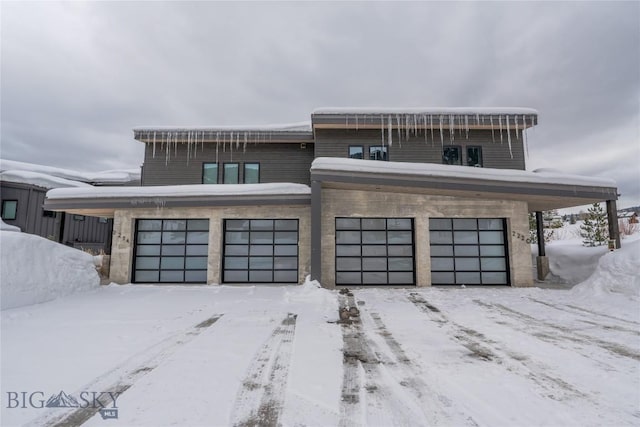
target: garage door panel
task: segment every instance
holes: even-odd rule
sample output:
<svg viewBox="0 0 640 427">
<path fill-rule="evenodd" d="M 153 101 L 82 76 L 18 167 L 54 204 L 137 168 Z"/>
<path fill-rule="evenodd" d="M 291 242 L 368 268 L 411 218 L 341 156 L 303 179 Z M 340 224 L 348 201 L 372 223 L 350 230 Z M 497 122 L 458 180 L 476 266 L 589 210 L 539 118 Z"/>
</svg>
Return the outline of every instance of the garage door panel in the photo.
<svg viewBox="0 0 640 427">
<path fill-rule="evenodd" d="M 505 233 L 505 218 L 433 218 L 429 220 L 430 240 L 431 270 L 432 284 L 506 285 L 509 281 L 507 251 Z"/>
<path fill-rule="evenodd" d="M 298 283 L 298 241 L 299 237 L 298 228 L 299 221 L 295 219 L 248 219 L 244 220 L 228 219 L 224 221 L 225 233 L 222 280 L 225 283 Z"/>
<path fill-rule="evenodd" d="M 409 218 L 336 218 L 336 244 L 335 249 L 336 285 L 415 285 L 413 233 L 413 220 Z"/>
</svg>

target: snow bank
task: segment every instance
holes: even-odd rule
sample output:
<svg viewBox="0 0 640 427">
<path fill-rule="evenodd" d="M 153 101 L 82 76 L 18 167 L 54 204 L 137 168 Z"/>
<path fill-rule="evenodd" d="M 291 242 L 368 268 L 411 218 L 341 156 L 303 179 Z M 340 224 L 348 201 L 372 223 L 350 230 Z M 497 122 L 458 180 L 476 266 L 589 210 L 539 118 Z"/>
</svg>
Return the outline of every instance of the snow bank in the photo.
<svg viewBox="0 0 640 427">
<path fill-rule="evenodd" d="M 0 221 L 0 230 L 8 231 L 12 231 L 19 232 L 21 231 L 19 227 L 5 223 L 1 218 Z"/>
<path fill-rule="evenodd" d="M 636 240 L 625 244 L 620 249 L 608 253 L 601 257 L 597 265 L 595 272 L 584 282 L 574 287 L 571 291 L 579 296 L 588 297 L 598 296 L 599 297 L 618 294 L 640 302 L 640 240 Z"/>
<path fill-rule="evenodd" d="M 1 310 L 44 302 L 80 291 L 92 289 L 99 286 L 99 277 L 94 265 L 93 256 L 83 252 L 51 241 L 35 235 L 5 231 L 0 231 L 0 306 Z"/>
</svg>

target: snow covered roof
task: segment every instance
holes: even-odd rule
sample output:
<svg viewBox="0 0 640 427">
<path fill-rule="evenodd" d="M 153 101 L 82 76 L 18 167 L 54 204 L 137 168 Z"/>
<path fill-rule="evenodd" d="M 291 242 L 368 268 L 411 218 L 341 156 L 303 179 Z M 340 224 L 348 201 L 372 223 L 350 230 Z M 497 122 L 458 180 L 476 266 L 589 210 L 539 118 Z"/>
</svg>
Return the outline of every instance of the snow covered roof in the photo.
<svg viewBox="0 0 640 427">
<path fill-rule="evenodd" d="M 310 205 L 310 187 L 302 184 L 286 183 L 266 183 L 264 184 L 206 184 L 138 187 L 101 187 L 56 189 L 48 191 L 44 205 L 46 210 L 58 210 L 88 215 L 112 217 L 116 208 L 207 207 L 253 205 Z"/>
<path fill-rule="evenodd" d="M 311 132 L 311 122 L 308 121 L 285 124 L 249 125 L 236 125 L 238 126 L 229 125 L 219 126 L 221 125 L 203 126 L 140 126 L 134 127 L 134 131 L 142 132 L 149 131 L 221 131 L 260 132 Z"/>
<path fill-rule="evenodd" d="M 310 171 L 361 172 L 380 174 L 407 175 L 428 177 L 465 178 L 477 180 L 487 180 L 496 181 L 578 185 L 616 187 L 616 183 L 613 179 L 574 175 L 542 170 L 535 172 L 507 169 L 479 168 L 465 166 L 447 165 L 428 163 L 391 162 L 338 158 L 320 158 L 314 160 Z"/>
<path fill-rule="evenodd" d="M 134 198 L 183 197 L 226 196 L 239 196 L 278 195 L 282 196 L 291 195 L 310 195 L 310 187 L 302 184 L 286 183 L 266 183 L 264 184 L 202 184 L 134 187 L 92 187 L 80 189 L 58 189 L 47 192 L 47 199 L 51 200 L 58 199 L 120 198 L 123 197 Z"/>
<path fill-rule="evenodd" d="M 36 172 L 17 170 L 7 170 L 9 171 L 0 172 L 0 181 L 33 185 L 47 189 L 52 189 L 66 187 L 91 187 L 91 185 L 86 183 Z"/>
<path fill-rule="evenodd" d="M 452 114 L 457 114 L 474 115 L 478 114 L 485 115 L 516 115 L 514 114 L 538 115 L 538 111 L 532 108 L 518 107 L 424 107 L 402 108 L 372 107 L 324 107 L 313 110 L 313 114 L 329 114 L 333 115 L 348 114 L 425 114 L 436 115 L 443 114 L 447 115 Z"/>
<path fill-rule="evenodd" d="M 504 199 L 527 201 L 531 210 L 544 210 L 581 205 L 606 200 L 617 200 L 616 182 L 611 179 L 598 177 L 582 176 L 546 170 L 536 172 L 506 169 L 478 168 L 473 167 L 424 163 L 392 162 L 336 158 L 318 158 L 313 161 L 311 169 L 312 179 L 325 182 L 337 182 L 358 185 L 391 186 L 409 191 L 424 191 L 429 194 L 447 195 L 477 198 Z"/>
<path fill-rule="evenodd" d="M 110 170 L 94 172 L 84 172 L 61 168 L 4 159 L 0 159 L 0 172 L 5 172 L 10 171 L 15 172 L 20 171 L 37 173 L 41 175 L 47 175 L 53 178 L 59 178 L 86 183 L 99 184 L 123 184 L 135 181 L 140 181 L 141 174 L 139 169 L 126 169 Z M 56 187 L 46 187 L 50 189 Z M 55 181 L 52 178 L 51 182 Z"/>
</svg>

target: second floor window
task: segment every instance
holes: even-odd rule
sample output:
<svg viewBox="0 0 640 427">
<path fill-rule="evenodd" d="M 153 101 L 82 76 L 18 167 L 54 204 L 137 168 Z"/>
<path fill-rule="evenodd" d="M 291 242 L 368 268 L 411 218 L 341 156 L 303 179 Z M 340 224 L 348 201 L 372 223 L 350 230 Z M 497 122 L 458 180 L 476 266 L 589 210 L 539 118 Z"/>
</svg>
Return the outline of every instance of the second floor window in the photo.
<svg viewBox="0 0 640 427">
<path fill-rule="evenodd" d="M 482 151 L 481 147 L 475 147 L 469 146 L 471 147 L 467 147 L 467 165 L 477 167 L 483 167 L 482 155 Z"/>
<path fill-rule="evenodd" d="M 239 184 L 239 163 L 224 163 L 224 169 L 223 184 Z"/>
<path fill-rule="evenodd" d="M 202 180 L 202 184 L 218 184 L 218 163 L 203 163 Z"/>
<path fill-rule="evenodd" d="M 363 146 L 349 146 L 349 158 L 356 159 L 363 159 L 364 157 L 364 151 Z"/>
<path fill-rule="evenodd" d="M 260 183 L 260 163 L 244 163 L 244 183 L 249 184 Z"/>
<path fill-rule="evenodd" d="M 369 149 L 369 156 L 370 160 L 377 160 L 388 161 L 387 148 L 386 146 L 370 146 Z"/>
<path fill-rule="evenodd" d="M 462 164 L 461 160 L 461 156 L 460 147 L 456 146 L 450 146 L 448 147 L 444 147 L 443 150 L 442 163 L 449 165 L 460 165 Z"/>
</svg>

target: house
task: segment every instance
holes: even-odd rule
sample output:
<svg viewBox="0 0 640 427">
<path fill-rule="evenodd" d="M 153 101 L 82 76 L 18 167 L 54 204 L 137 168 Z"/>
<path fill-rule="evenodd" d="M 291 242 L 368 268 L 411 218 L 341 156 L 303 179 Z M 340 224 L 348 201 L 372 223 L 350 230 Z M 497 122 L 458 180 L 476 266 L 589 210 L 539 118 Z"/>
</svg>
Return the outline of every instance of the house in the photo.
<svg viewBox="0 0 640 427">
<path fill-rule="evenodd" d="M 624 220 L 629 224 L 637 224 L 640 222 L 639 217 L 637 212 L 633 210 L 623 210 L 618 212 L 618 219 L 623 220 Z"/>
<path fill-rule="evenodd" d="M 43 207 L 47 190 L 57 188 L 86 188 L 95 185 L 105 186 L 122 185 L 139 185 L 139 171 L 108 171 L 88 174 L 65 169 L 2 159 L 0 163 L 0 199 L 2 220 L 11 225 L 17 226 L 24 232 L 51 239 L 60 243 L 78 248 L 109 253 L 111 244 L 112 228 L 112 218 L 78 215 L 68 215 L 64 212 L 54 212 Z"/>
<path fill-rule="evenodd" d="M 47 192 L 46 209 L 113 218 L 114 224 L 110 277 L 116 283 L 300 283 L 308 273 L 326 287 L 372 285 L 419 286 L 442 285 L 533 285 L 528 214 L 535 211 L 540 234 L 543 228 L 542 211 L 606 201 L 609 215 L 616 212 L 617 189 L 613 180 L 570 175 L 547 170 L 525 171 L 527 130 L 538 123 L 537 111 L 524 108 L 356 109 L 330 109 L 314 110 L 310 123 L 259 127 L 208 127 L 204 128 L 148 127 L 134 129 L 134 139 L 146 145 L 141 188 L 60 188 Z M 539 239 L 538 272 L 543 277 L 548 263 L 544 249 L 544 239 Z M 617 236 L 617 221 L 610 221 L 610 235 Z"/>
</svg>

